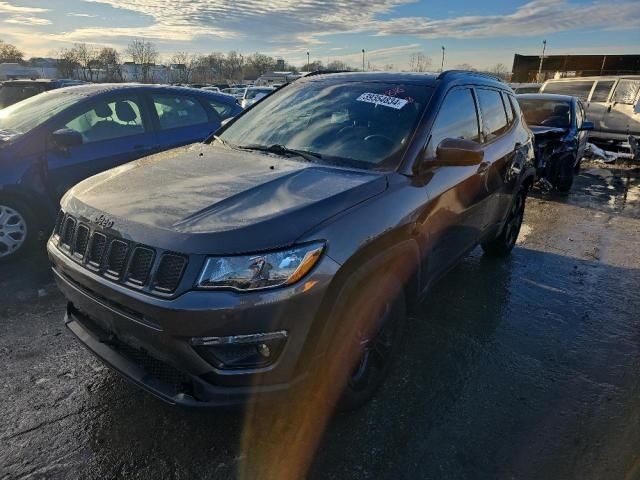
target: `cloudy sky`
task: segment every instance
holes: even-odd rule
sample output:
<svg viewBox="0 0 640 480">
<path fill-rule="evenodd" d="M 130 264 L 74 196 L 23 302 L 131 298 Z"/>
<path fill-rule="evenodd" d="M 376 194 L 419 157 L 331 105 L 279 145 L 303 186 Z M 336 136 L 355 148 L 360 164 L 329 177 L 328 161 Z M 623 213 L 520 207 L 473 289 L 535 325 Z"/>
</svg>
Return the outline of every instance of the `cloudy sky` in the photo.
<svg viewBox="0 0 640 480">
<path fill-rule="evenodd" d="M 539 54 L 543 38 L 548 40 L 548 53 L 640 53 L 640 0 L 534 0 L 529 2 L 510 0 L 278 0 L 0 0 L 0 39 L 15 44 L 29 56 L 44 56 L 76 42 L 94 43 L 124 48 L 132 37 L 145 38 L 155 43 L 160 51 L 168 57 L 172 52 L 185 50 L 196 53 L 236 50 L 245 53 L 260 52 L 283 57 L 293 64 L 304 64 L 308 50 L 312 59 L 345 61 L 357 66 L 362 48 L 366 49 L 369 61 L 376 65 L 394 64 L 398 68 L 406 67 L 412 52 L 423 52 L 439 64 L 441 44 L 446 46 L 446 67 L 467 62 L 478 68 L 489 67 L 499 62 L 511 66 L 513 53 Z"/>
</svg>

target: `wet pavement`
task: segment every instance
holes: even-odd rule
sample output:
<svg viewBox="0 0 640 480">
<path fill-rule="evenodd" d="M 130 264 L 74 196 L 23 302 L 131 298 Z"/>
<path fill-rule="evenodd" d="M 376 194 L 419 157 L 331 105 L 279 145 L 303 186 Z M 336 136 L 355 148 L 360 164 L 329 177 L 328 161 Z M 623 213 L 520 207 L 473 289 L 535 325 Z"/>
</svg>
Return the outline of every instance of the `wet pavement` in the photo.
<svg viewBox="0 0 640 480">
<path fill-rule="evenodd" d="M 402 351 L 388 380 L 371 403 L 359 411 L 336 416 L 329 425 L 307 476 L 313 479 L 405 478 L 452 479 L 633 479 L 640 476 L 640 181 L 623 172 L 592 167 L 583 171 L 568 198 L 535 194 L 528 200 L 525 222 L 518 246 L 507 260 L 486 259 L 477 249 L 437 285 L 411 316 Z M 191 479 L 261 478 L 259 466 L 253 465 L 255 476 L 246 475 L 253 437 L 244 433 L 245 417 L 242 411 L 199 412 L 174 409 L 143 393 L 101 365 L 73 339 L 61 323 L 65 303 L 53 284 L 43 255 L 22 262 L 0 266 L 0 384 L 0 478 L 146 478 Z M 290 447 L 274 434 L 270 454 L 286 458 Z M 270 431 L 259 433 L 268 440 Z"/>
</svg>

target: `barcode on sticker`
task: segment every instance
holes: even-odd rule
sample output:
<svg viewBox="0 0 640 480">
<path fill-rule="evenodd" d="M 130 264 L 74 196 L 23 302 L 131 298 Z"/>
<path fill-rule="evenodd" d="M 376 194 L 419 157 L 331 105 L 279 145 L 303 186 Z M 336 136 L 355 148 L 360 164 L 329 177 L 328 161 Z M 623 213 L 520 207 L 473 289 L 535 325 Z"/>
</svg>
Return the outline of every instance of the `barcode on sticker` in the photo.
<svg viewBox="0 0 640 480">
<path fill-rule="evenodd" d="M 405 106 L 408 102 L 407 100 L 389 96 L 379 94 L 371 93 L 363 93 L 355 100 L 365 102 L 388 107 L 399 110 Z"/>
</svg>

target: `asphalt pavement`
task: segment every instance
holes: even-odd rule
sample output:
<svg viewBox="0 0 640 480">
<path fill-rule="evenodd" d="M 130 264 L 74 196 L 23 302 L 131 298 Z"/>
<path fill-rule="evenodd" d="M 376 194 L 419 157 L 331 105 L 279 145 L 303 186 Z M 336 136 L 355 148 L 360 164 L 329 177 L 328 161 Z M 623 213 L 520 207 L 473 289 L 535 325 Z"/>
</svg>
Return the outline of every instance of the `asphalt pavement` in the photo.
<svg viewBox="0 0 640 480">
<path fill-rule="evenodd" d="M 386 383 L 372 402 L 361 410 L 335 416 L 329 423 L 306 476 L 312 479 L 640 479 L 640 180 L 627 171 L 591 166 L 583 170 L 569 196 L 534 194 L 528 200 L 525 221 L 517 247 L 507 260 L 487 259 L 477 249 L 440 282 L 409 318 L 402 350 Z M 275 430 L 247 431 L 248 415 L 244 410 L 191 411 L 170 407 L 133 386 L 95 360 L 63 327 L 64 300 L 53 285 L 45 255 L 41 254 L 0 267 L 0 385 L 0 478 L 121 479 L 189 479 L 266 478 L 270 461 L 288 461 L 292 446 Z M 295 417 L 277 420 L 295 431 Z M 257 444 L 271 447 L 256 455 Z"/>
</svg>

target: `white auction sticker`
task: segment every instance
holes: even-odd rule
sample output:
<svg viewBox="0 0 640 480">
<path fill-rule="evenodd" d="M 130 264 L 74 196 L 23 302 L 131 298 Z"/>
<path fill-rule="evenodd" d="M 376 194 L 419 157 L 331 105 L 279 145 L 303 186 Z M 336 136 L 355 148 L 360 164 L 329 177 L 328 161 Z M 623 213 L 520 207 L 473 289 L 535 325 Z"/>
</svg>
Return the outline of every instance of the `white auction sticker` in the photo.
<svg viewBox="0 0 640 480">
<path fill-rule="evenodd" d="M 355 100 L 365 102 L 388 107 L 399 110 L 405 106 L 408 102 L 407 100 L 389 96 L 379 94 L 371 93 L 363 93 Z"/>
</svg>

